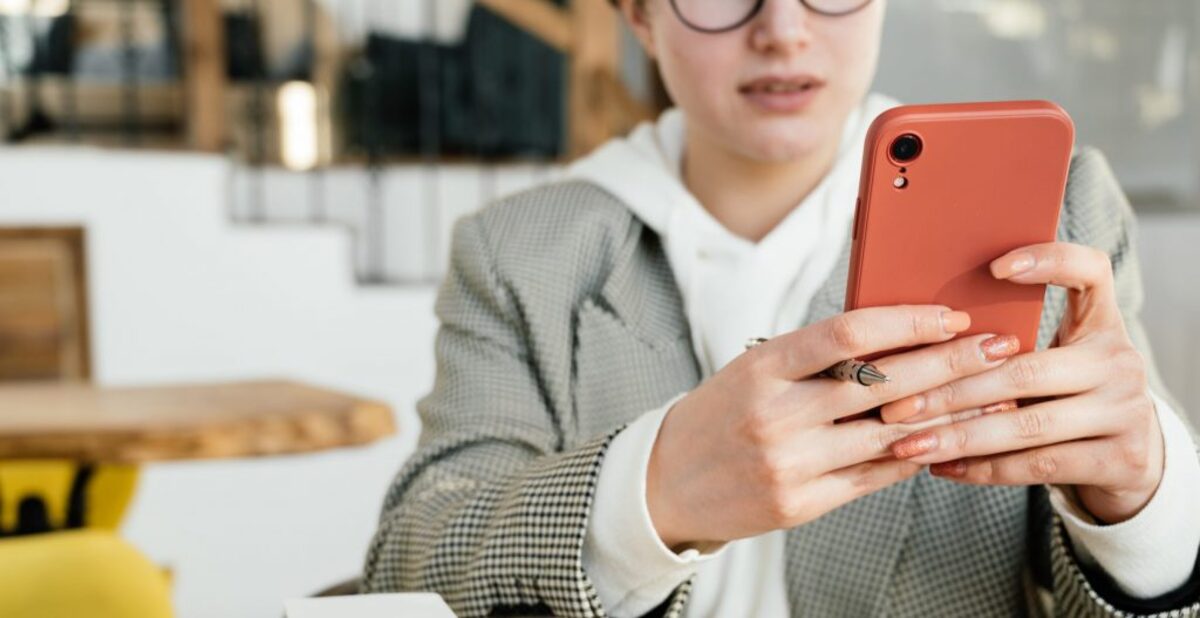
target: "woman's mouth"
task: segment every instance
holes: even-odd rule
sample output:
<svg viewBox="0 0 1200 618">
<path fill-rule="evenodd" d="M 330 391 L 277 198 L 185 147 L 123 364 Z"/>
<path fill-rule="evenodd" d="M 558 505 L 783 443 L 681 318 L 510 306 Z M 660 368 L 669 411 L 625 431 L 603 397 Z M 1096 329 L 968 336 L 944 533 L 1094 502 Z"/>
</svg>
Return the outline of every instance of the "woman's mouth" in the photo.
<svg viewBox="0 0 1200 618">
<path fill-rule="evenodd" d="M 758 110 L 769 113 L 795 113 L 807 107 L 824 85 L 822 81 L 812 76 L 803 75 L 799 76 L 767 76 L 743 83 L 739 88 L 739 92 Z"/>
</svg>

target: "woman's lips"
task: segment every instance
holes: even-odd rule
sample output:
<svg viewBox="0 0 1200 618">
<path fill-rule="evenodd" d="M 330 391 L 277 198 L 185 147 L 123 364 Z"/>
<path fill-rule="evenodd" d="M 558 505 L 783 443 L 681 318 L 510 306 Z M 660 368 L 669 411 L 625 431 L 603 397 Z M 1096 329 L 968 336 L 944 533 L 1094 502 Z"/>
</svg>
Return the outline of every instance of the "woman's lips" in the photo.
<svg viewBox="0 0 1200 618">
<path fill-rule="evenodd" d="M 753 81 L 740 87 L 739 92 L 756 108 L 767 113 L 794 113 L 802 110 L 808 106 L 819 92 L 823 85 L 820 81 L 808 78 L 784 79 L 775 79 L 770 78 Z"/>
</svg>

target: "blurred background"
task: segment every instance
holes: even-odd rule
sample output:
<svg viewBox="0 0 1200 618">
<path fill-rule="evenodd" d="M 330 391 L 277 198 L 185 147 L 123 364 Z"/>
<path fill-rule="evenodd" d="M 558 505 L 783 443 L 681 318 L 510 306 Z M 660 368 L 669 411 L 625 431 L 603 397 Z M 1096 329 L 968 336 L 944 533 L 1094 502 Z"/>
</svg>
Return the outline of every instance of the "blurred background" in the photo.
<svg viewBox="0 0 1200 618">
<path fill-rule="evenodd" d="M 554 179 L 564 164 L 670 105 L 651 66 L 603 0 L 0 0 L 0 379 L 85 381 L 103 387 L 286 378 L 342 391 L 391 406 L 398 432 L 349 448 L 257 457 L 141 459 L 140 478 L 119 534 L 169 574 L 174 612 L 184 617 L 279 615 L 282 598 L 306 595 L 357 574 L 386 486 L 414 445 L 420 429 L 413 406 L 433 383 L 434 294 L 446 263 L 449 229 L 456 218 L 504 194 Z M 891 2 L 876 89 L 909 103 L 1046 97 L 1062 104 L 1075 118 L 1079 142 L 1106 152 L 1138 212 L 1147 324 L 1164 378 L 1195 421 L 1200 418 L 1200 5 L 1195 0 L 906 0 Z M 27 270 L 28 252 L 5 271 L 3 242 L 45 236 L 57 230 L 69 267 Z"/>
</svg>

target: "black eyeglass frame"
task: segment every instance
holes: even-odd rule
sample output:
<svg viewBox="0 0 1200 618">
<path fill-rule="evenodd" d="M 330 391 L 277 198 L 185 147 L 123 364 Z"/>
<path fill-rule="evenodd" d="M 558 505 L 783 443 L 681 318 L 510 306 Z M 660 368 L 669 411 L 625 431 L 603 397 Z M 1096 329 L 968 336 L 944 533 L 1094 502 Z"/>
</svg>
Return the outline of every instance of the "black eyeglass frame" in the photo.
<svg viewBox="0 0 1200 618">
<path fill-rule="evenodd" d="M 695 25 L 685 17 L 676 0 L 670 0 L 673 11 L 678 19 L 686 26 L 691 29 L 699 32 L 716 34 L 731 31 L 741 27 L 753 19 L 761 10 L 767 0 L 756 0 L 753 7 L 744 18 L 732 25 L 718 28 L 707 28 Z M 870 4 L 874 0 L 862 0 L 860 4 L 848 10 L 834 12 L 826 11 L 813 7 L 810 0 L 798 0 L 804 7 L 817 14 L 824 16 L 836 17 L 843 16 L 858 12 Z"/>
</svg>

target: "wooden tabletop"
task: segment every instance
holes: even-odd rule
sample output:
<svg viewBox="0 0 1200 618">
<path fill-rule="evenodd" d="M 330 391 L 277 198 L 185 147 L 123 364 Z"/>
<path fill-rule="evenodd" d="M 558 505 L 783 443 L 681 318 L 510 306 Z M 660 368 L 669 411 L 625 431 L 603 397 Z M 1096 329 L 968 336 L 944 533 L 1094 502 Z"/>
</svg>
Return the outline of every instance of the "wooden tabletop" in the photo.
<svg viewBox="0 0 1200 618">
<path fill-rule="evenodd" d="M 396 432 L 388 405 L 304 384 L 279 380 L 211 383 L 145 387 L 104 387 L 80 383 L 52 382 L 0 384 L 0 458 L 59 458 L 102 463 L 130 463 L 169 460 L 244 457 L 308 452 L 368 443 Z"/>
</svg>

